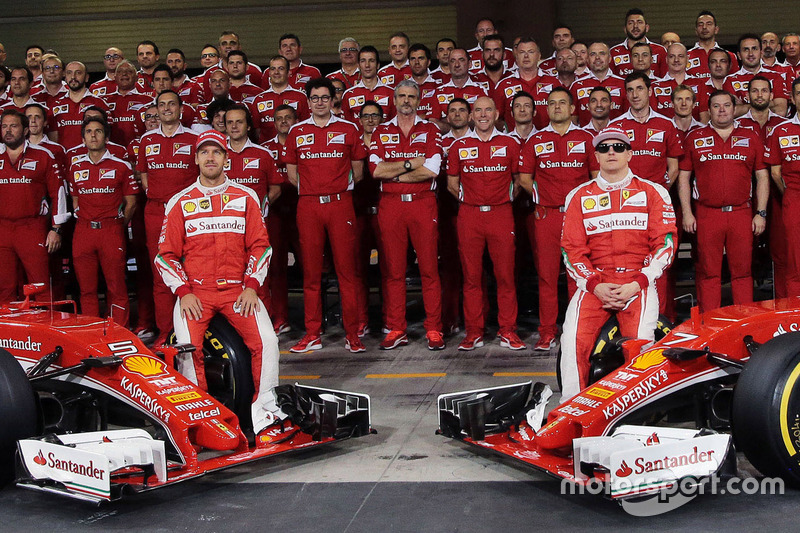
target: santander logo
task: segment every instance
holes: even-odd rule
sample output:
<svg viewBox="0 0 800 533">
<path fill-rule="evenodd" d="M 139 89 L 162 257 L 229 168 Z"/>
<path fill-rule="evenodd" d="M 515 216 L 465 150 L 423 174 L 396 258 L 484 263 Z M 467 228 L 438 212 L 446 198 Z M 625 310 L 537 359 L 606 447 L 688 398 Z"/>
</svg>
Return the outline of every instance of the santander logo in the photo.
<svg viewBox="0 0 800 533">
<path fill-rule="evenodd" d="M 593 223 L 589 222 L 586 228 L 590 231 L 594 231 L 598 229 L 597 228 Z"/>
<path fill-rule="evenodd" d="M 616 472 L 616 476 L 621 477 L 626 477 L 632 474 L 633 470 L 629 467 L 625 461 L 622 461 L 620 467 Z"/>
<path fill-rule="evenodd" d="M 37 456 L 33 459 L 34 463 L 35 463 L 42 466 L 46 465 L 46 460 L 41 450 L 39 450 L 39 452 Z"/>
<path fill-rule="evenodd" d="M 660 441 L 658 436 L 656 432 L 654 432 L 646 441 L 645 445 L 647 446 L 651 446 L 655 445 L 660 444 Z"/>
</svg>

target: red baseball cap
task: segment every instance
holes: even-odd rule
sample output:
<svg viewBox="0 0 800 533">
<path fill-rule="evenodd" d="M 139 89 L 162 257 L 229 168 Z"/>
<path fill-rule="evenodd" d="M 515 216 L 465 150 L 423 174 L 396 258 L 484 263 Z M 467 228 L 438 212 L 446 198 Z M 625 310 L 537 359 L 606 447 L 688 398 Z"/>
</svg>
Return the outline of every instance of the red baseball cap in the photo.
<svg viewBox="0 0 800 533">
<path fill-rule="evenodd" d="M 195 148 L 198 149 L 205 143 L 213 143 L 217 145 L 227 152 L 227 139 L 225 135 L 217 130 L 212 129 L 204 132 L 199 135 L 196 141 Z"/>
<path fill-rule="evenodd" d="M 593 140 L 593 146 L 597 147 L 599 143 L 608 140 L 618 140 L 630 146 L 631 141 L 626 131 L 618 126 L 608 126 L 601 131 Z"/>
</svg>

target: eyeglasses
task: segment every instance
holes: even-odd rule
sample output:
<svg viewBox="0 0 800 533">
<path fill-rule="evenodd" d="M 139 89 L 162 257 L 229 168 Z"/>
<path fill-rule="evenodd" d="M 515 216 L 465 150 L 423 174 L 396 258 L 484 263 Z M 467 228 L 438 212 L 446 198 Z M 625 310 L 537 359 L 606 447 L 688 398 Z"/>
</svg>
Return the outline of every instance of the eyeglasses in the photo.
<svg viewBox="0 0 800 533">
<path fill-rule="evenodd" d="M 375 120 L 380 119 L 382 115 L 379 113 L 364 113 L 360 114 L 360 117 L 367 120 Z"/>
<path fill-rule="evenodd" d="M 47 66 L 43 67 L 43 70 L 46 71 L 57 71 L 61 70 L 62 67 L 58 65 L 49 65 L 51 66 Z"/>
<path fill-rule="evenodd" d="M 201 59 L 214 58 L 218 57 L 218 54 L 216 53 L 205 53 L 200 55 Z"/>
<path fill-rule="evenodd" d="M 337 93 L 341 93 L 345 92 L 345 89 L 343 88 L 335 88 L 335 92 Z"/>
<path fill-rule="evenodd" d="M 105 60 L 120 59 L 122 58 L 122 56 L 118 54 L 107 54 L 103 56 Z"/>
<path fill-rule="evenodd" d="M 332 96 L 328 95 L 313 95 L 315 96 L 310 96 L 309 99 L 312 103 L 316 103 L 321 101 L 326 103 L 330 101 Z"/>
<path fill-rule="evenodd" d="M 622 153 L 629 149 L 629 145 L 625 143 L 615 143 L 607 144 L 601 143 L 595 148 L 596 152 L 603 154 L 608 153 L 613 147 L 614 153 Z"/>
<path fill-rule="evenodd" d="M 144 117 L 145 120 L 155 120 L 159 118 L 158 114 L 145 114 Z"/>
<path fill-rule="evenodd" d="M 340 53 L 343 53 L 348 52 L 353 53 L 358 52 L 358 48 L 354 47 L 350 47 L 348 48 L 344 48 L 340 49 Z"/>
</svg>

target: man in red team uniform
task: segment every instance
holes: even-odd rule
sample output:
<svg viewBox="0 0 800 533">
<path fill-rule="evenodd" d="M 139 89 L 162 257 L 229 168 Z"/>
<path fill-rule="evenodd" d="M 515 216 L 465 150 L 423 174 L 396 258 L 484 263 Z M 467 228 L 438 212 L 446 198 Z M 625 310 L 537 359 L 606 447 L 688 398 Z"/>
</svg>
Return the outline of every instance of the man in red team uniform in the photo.
<svg viewBox="0 0 800 533">
<path fill-rule="evenodd" d="M 42 103 L 50 110 L 53 106 L 55 101 L 64 97 L 68 94 L 69 89 L 64 82 L 64 72 L 63 63 L 60 58 L 52 54 L 45 54 L 42 58 L 42 84 L 36 86 L 31 89 L 31 93 L 34 99 Z"/>
<path fill-rule="evenodd" d="M 166 64 L 160 64 L 153 69 L 152 79 L 153 89 L 156 96 L 160 95 L 163 91 L 173 91 L 173 82 L 174 76 L 171 69 Z M 181 99 L 181 110 L 180 117 L 182 125 L 187 128 L 191 128 L 193 124 L 197 119 L 197 113 L 193 107 Z"/>
<path fill-rule="evenodd" d="M 157 46 L 153 41 L 146 40 L 140 42 L 137 46 L 137 61 L 140 67 L 139 74 L 138 85 L 140 92 L 147 92 L 153 89 L 153 71 L 158 63 L 160 56 L 159 50 Z"/>
<path fill-rule="evenodd" d="M 695 30 L 698 40 L 694 47 L 688 50 L 688 59 L 687 74 L 694 77 L 701 78 L 708 78 L 710 75 L 710 65 L 709 67 L 710 53 L 714 50 L 722 50 L 722 48 L 716 41 L 716 36 L 719 31 L 715 16 L 711 11 L 703 10 L 699 14 L 696 20 Z M 737 64 L 735 54 L 729 51 L 725 51 L 728 57 L 728 63 L 734 70 Z"/>
<path fill-rule="evenodd" d="M 556 27 L 553 32 L 552 45 L 554 50 L 552 55 L 548 58 L 541 61 L 538 66 L 543 73 L 552 76 L 556 76 L 556 57 L 559 51 L 570 48 L 575 41 L 570 27 L 562 25 Z"/>
<path fill-rule="evenodd" d="M 245 104 L 234 104 L 225 113 L 225 122 L 228 139 L 228 158 L 224 169 L 229 179 L 235 183 L 249 187 L 256 193 L 266 224 L 266 219 L 270 205 L 280 194 L 280 188 L 281 178 L 278 174 L 274 159 L 268 149 L 252 142 L 251 138 L 257 137 L 257 133 L 253 125 L 249 110 Z M 265 282 L 259 289 L 259 297 L 269 309 L 269 285 Z"/>
<path fill-rule="evenodd" d="M 143 117 L 144 111 L 152 101 L 152 96 L 140 93 L 137 89 L 137 75 L 134 67 L 129 61 L 123 61 L 118 64 L 115 76 L 115 82 L 116 90 L 110 94 L 106 94 L 105 98 L 112 112 L 113 124 L 110 141 L 126 146 L 143 134 L 145 130 Z"/>
<path fill-rule="evenodd" d="M 254 124 L 259 134 L 259 139 L 263 142 L 274 137 L 277 133 L 274 124 L 274 117 L 275 109 L 282 105 L 289 105 L 295 109 L 298 120 L 305 120 L 309 114 L 308 101 L 304 92 L 292 88 L 288 83 L 289 61 L 282 56 L 275 56 L 270 59 L 268 70 L 263 79 L 269 82 L 269 87 L 262 92 L 246 102 L 250 106 Z"/>
<path fill-rule="evenodd" d="M 536 110 L 533 119 L 534 126 L 538 129 L 544 128 L 549 122 L 547 115 L 547 96 L 553 87 L 560 85 L 558 78 L 551 76 L 540 76 L 537 65 L 541 54 L 535 40 L 528 38 L 522 38 L 519 43 L 516 51 L 519 61 L 517 73 L 501 81 L 495 90 L 494 99 L 500 116 L 505 122 L 508 129 L 514 129 L 513 117 L 511 113 L 511 103 L 514 95 L 523 90 L 534 98 Z"/>
<path fill-rule="evenodd" d="M 649 78 L 645 74 L 636 72 L 627 76 L 625 82 L 629 111 L 613 121 L 609 124 L 621 128 L 629 133 L 632 159 L 629 164 L 632 172 L 638 176 L 669 188 L 676 181 L 678 174 L 678 162 L 683 153 L 683 147 L 680 136 L 671 120 L 655 112 L 651 107 L 652 91 Z M 674 288 L 668 284 L 670 280 L 666 275 L 658 278 L 658 288 L 661 295 L 659 302 L 662 313 L 674 320 Z"/>
<path fill-rule="evenodd" d="M 385 286 L 386 326 L 390 330 L 381 344 L 382 350 L 408 344 L 406 332 L 406 271 L 409 239 L 418 259 L 426 317 L 424 324 L 430 351 L 444 349 L 441 319 L 441 287 L 438 269 L 437 239 L 431 237 L 437 235 L 437 203 L 435 193 L 436 179 L 441 167 L 441 140 L 437 126 L 416 116 L 420 93 L 419 86 L 412 80 L 402 80 L 394 91 L 394 102 L 398 113 L 395 118 L 377 127 L 371 138 L 369 165 L 372 176 L 382 182 L 378 214 L 386 276 Z"/>
<path fill-rule="evenodd" d="M 289 85 L 294 88 L 302 91 L 309 80 L 317 78 L 321 76 L 319 69 L 313 66 L 304 64 L 300 58 L 303 48 L 297 35 L 288 33 L 281 36 L 278 41 L 279 49 L 279 54 L 286 58 L 290 62 L 289 79 Z"/>
<path fill-rule="evenodd" d="M 669 187 L 676 180 L 678 173 L 678 158 L 682 155 L 683 151 L 679 136 L 672 122 L 667 118 L 654 111 L 651 106 L 652 91 L 649 78 L 641 73 L 635 73 L 628 76 L 625 81 L 626 93 L 629 107 L 629 111 L 611 122 L 615 126 L 627 131 L 630 137 L 631 153 L 633 157 L 630 164 L 631 170 L 638 176 Z"/>
<path fill-rule="evenodd" d="M 360 75 L 358 64 L 358 54 L 360 47 L 358 41 L 351 37 L 346 37 L 339 42 L 338 51 L 341 63 L 341 69 L 326 75 L 330 79 L 337 79 L 341 81 L 345 84 L 345 88 L 349 88 L 353 86 L 358 82 Z"/>
<path fill-rule="evenodd" d="M 299 197 L 297 215 L 303 269 L 304 303 L 306 335 L 289 350 L 298 354 L 321 348 L 322 309 L 321 286 L 323 255 L 326 233 L 330 242 L 341 295 L 342 318 L 346 335 L 345 347 L 354 353 L 366 350 L 358 336 L 359 309 L 355 259 L 357 249 L 355 219 L 351 191 L 355 182 L 359 182 L 363 174 L 363 161 L 367 154 L 357 128 L 353 123 L 332 116 L 331 109 L 334 89 L 329 79 L 318 78 L 306 83 L 306 91 L 311 105 L 312 117 L 293 126 L 286 141 L 284 155 L 289 181 L 298 188 Z"/>
<path fill-rule="evenodd" d="M 459 98 L 451 101 L 448 105 L 447 121 L 450 129 L 442 138 L 443 156 L 442 172 L 440 173 L 437 198 L 438 202 L 439 254 L 440 281 L 442 288 L 442 312 L 443 334 L 448 335 L 459 332 L 459 324 L 461 312 L 461 295 L 463 288 L 463 278 L 459 254 L 457 227 L 458 199 L 447 193 L 447 178 L 446 165 L 450 148 L 453 143 L 470 132 L 471 106 L 465 99 Z"/>
<path fill-rule="evenodd" d="M 654 282 L 671 263 L 676 249 L 673 236 L 676 230 L 674 213 L 667 191 L 661 186 L 636 176 L 627 165 L 633 157 L 626 130 L 610 126 L 595 137 L 593 142 L 600 171 L 595 179 L 572 190 L 567 197 L 561 247 L 568 273 L 576 282 L 577 290 L 571 299 L 566 314 L 561 341 L 562 404 L 589 384 L 590 354 L 601 328 L 612 314 L 616 314 L 622 336 L 653 340 L 658 314 L 658 296 Z"/>
<path fill-rule="evenodd" d="M 448 82 L 450 78 L 449 61 L 449 53 L 457 47 L 455 41 L 449 38 L 444 38 L 437 41 L 436 48 L 437 62 L 439 63 L 438 67 L 431 72 L 431 76 L 435 79 L 439 85 Z"/>
<path fill-rule="evenodd" d="M 788 79 L 793 80 L 800 76 L 800 36 L 796 33 L 787 33 L 782 39 L 782 50 L 785 56 L 785 64 L 791 69 L 790 74 Z"/>
<path fill-rule="evenodd" d="M 451 77 L 450 81 L 439 86 L 436 91 L 436 100 L 432 105 L 432 109 L 429 119 L 438 125 L 441 132 L 446 132 L 448 127 L 445 119 L 449 102 L 456 98 L 463 98 L 472 105 L 480 96 L 488 96 L 488 92 L 480 85 L 474 82 L 469 72 L 468 53 L 462 47 L 452 50 L 449 57 Z"/>
<path fill-rule="evenodd" d="M 723 249 L 727 254 L 734 304 L 745 304 L 753 301 L 753 283 L 751 268 L 753 236 L 762 234 L 766 225 L 769 178 L 763 158 L 763 146 L 757 133 L 751 129 L 740 126 L 734 120 L 735 98 L 729 93 L 721 91 L 712 94 L 709 100 L 710 124 L 692 131 L 686 138 L 686 154 L 680 164 L 680 194 L 684 231 L 697 234 L 697 259 L 696 272 L 698 301 L 701 312 L 717 309 L 721 303 L 721 280 Z M 756 213 L 753 217 L 752 192 L 752 178 L 754 171 L 756 178 Z M 690 179 L 693 171 L 695 178 L 693 188 L 696 208 L 693 214 L 690 190 Z"/>
<path fill-rule="evenodd" d="M 770 254 L 773 264 L 773 285 L 775 298 L 784 298 L 788 295 L 786 285 L 788 256 L 786 231 L 783 221 L 783 216 L 781 202 L 781 191 L 776 183 L 770 180 L 770 191 L 768 205 L 768 218 L 766 231 Z M 756 75 L 749 81 L 748 92 L 750 107 L 748 113 L 738 119 L 739 125 L 753 129 L 766 149 L 773 131 L 776 127 L 787 120 L 775 114 L 769 108 L 773 96 L 772 87 L 770 80 L 760 75 Z"/>
<path fill-rule="evenodd" d="M 256 135 L 248 108 L 243 104 L 234 104 L 231 108 L 227 109 L 225 114 L 226 132 L 228 136 L 228 159 L 225 170 L 228 177 L 235 183 L 249 187 L 255 191 L 265 217 L 267 215 L 270 203 L 280 195 L 280 187 L 281 179 L 277 172 L 275 161 L 268 149 L 252 142 L 251 138 Z"/>
<path fill-rule="evenodd" d="M 144 212 L 147 246 L 152 263 L 158 251 L 158 241 L 163 223 L 166 203 L 176 194 L 191 184 L 198 171 L 193 152 L 197 134 L 181 126 L 181 99 L 173 90 L 167 90 L 158 95 L 156 101 L 161 126 L 146 133 L 140 138 L 136 169 L 147 196 L 147 201 Z M 155 345 L 164 344 L 167 335 L 172 328 L 172 312 L 174 298 L 161 279 L 155 276 L 153 291 L 156 323 L 159 333 Z"/>
<path fill-rule="evenodd" d="M 204 102 L 204 92 L 202 86 L 189 78 L 186 74 L 186 60 L 184 52 L 176 47 L 167 51 L 166 62 L 167 66 L 171 69 L 173 75 L 172 86 L 173 90 L 178 93 L 182 100 L 195 108 Z"/>
<path fill-rule="evenodd" d="M 118 47 L 111 47 L 105 50 L 103 58 L 105 73 L 103 79 L 91 84 L 89 88 L 93 95 L 103 97 L 114 92 L 117 88 L 115 80 L 116 78 L 116 70 L 119 64 L 125 60 L 123 52 Z"/>
<path fill-rule="evenodd" d="M 578 122 L 581 127 L 586 126 L 591 121 L 591 115 L 589 109 L 589 101 L 591 93 L 595 87 L 603 87 L 607 89 L 611 101 L 610 118 L 616 118 L 622 114 L 627 106 L 624 79 L 614 74 L 609 67 L 611 58 L 608 46 L 604 43 L 596 42 L 590 45 L 588 51 L 588 59 L 589 71 L 587 75 L 577 80 L 570 88 L 578 113 Z"/>
<path fill-rule="evenodd" d="M 230 76 L 229 97 L 236 102 L 243 102 L 254 97 L 262 92 L 260 86 L 250 83 L 247 79 L 247 68 L 248 62 L 246 54 L 241 51 L 233 51 L 229 53 L 227 64 L 227 70 Z"/>
<path fill-rule="evenodd" d="M 388 51 L 392 62 L 385 66 L 379 69 L 378 73 L 381 83 L 388 86 L 393 89 L 404 79 L 410 79 L 412 74 L 408 59 L 410 41 L 408 36 L 402 32 L 397 32 L 390 37 Z"/>
<path fill-rule="evenodd" d="M 772 179 L 781 194 L 783 222 L 786 234 L 787 264 L 786 288 L 788 297 L 800 296 L 800 115 L 796 114 L 793 118 L 784 122 L 773 129 L 767 141 L 764 158 L 766 164 L 770 165 Z M 796 78 L 792 84 L 792 96 L 795 107 L 800 107 L 800 82 Z"/>
<path fill-rule="evenodd" d="M 27 105 L 34 104 L 45 104 L 42 98 L 34 99 L 31 95 L 31 85 L 33 81 L 33 75 L 27 67 L 16 67 L 11 69 L 9 82 L 8 86 L 11 94 L 11 98 L 0 106 L 0 110 L 13 109 L 23 113 Z M 52 138 L 56 135 L 51 132 L 49 136 Z"/>
<path fill-rule="evenodd" d="M 761 75 L 769 79 L 772 85 L 773 98 L 769 108 L 781 117 L 785 116 L 787 111 L 789 94 L 788 85 L 782 73 L 765 68 L 761 61 L 761 42 L 758 36 L 754 34 L 745 34 L 739 38 L 739 55 L 742 65 L 741 69 L 726 76 L 722 89 L 734 95 L 737 101 L 736 110 L 736 117 L 744 115 L 749 109 L 748 83 L 756 75 Z"/>
<path fill-rule="evenodd" d="M 520 351 L 526 347 L 516 333 L 518 305 L 516 295 L 515 272 L 515 245 L 514 222 L 511 203 L 519 165 L 519 143 L 513 138 L 498 131 L 495 127 L 499 115 L 493 100 L 488 97 L 479 97 L 472 108 L 472 116 L 476 129 L 453 143 L 449 150 L 447 169 L 449 191 L 460 200 L 457 229 L 464 283 L 464 313 L 466 334 L 458 348 L 467 351 L 483 346 L 485 322 L 482 284 L 484 251 L 488 249 L 497 283 L 498 315 L 500 346 Z"/>
<path fill-rule="evenodd" d="M 486 36 L 483 42 L 483 58 L 484 68 L 477 72 L 471 73 L 474 81 L 483 87 L 487 94 L 492 97 L 496 87 L 499 82 L 511 74 L 503 66 L 504 42 L 503 38 L 498 34 Z"/>
<path fill-rule="evenodd" d="M 667 73 L 663 78 L 653 81 L 652 85 L 655 104 L 654 109 L 659 113 L 669 118 L 673 118 L 675 114 L 672 104 L 672 92 L 676 86 L 681 84 L 691 87 L 696 95 L 695 102 L 694 117 L 704 123 L 708 123 L 708 108 L 707 104 L 708 86 L 703 78 L 694 78 L 686 74 L 687 58 L 687 49 L 680 43 L 674 43 L 667 49 Z"/>
<path fill-rule="evenodd" d="M 3 143 L 0 147 L 0 195 L 4 200 L 4 208 L 0 214 L 0 302 L 13 301 L 17 296 L 17 264 L 21 263 L 29 283 L 44 283 L 49 287 L 48 254 L 57 251 L 61 244 L 61 227 L 70 217 L 66 204 L 66 194 L 56 161 L 49 150 L 27 143 L 28 119 L 24 114 L 13 109 L 5 109 L 0 116 L 0 133 Z"/>
<path fill-rule="evenodd" d="M 649 30 L 649 26 L 646 22 L 643 11 L 637 8 L 633 8 L 626 13 L 625 24 L 626 40 L 610 49 L 611 67 L 615 74 L 624 78 L 634 70 L 631 61 L 631 49 L 635 43 L 645 43 L 650 46 L 652 66 L 655 76 L 662 77 L 666 72 L 666 50 L 660 44 L 650 41 L 646 36 Z"/>
<path fill-rule="evenodd" d="M 378 76 L 378 67 L 380 60 L 377 49 L 371 46 L 365 46 L 358 52 L 361 79 L 358 83 L 343 93 L 342 98 L 342 112 L 346 120 L 356 122 L 361 108 L 365 103 L 371 100 L 379 104 L 384 109 L 384 121 L 393 117 L 395 113 L 393 102 L 393 89 L 381 82 Z"/>
<path fill-rule="evenodd" d="M 68 94 L 63 98 L 55 101 L 52 108 L 51 131 L 55 132 L 56 136 L 55 140 L 67 150 L 81 144 L 81 128 L 84 110 L 90 106 L 96 106 L 107 112 L 111 111 L 104 100 L 91 94 L 86 85 L 89 77 L 85 66 L 79 62 L 71 62 L 65 68 L 65 81 L 69 89 Z"/>
<path fill-rule="evenodd" d="M 288 255 L 291 247 L 294 253 L 296 262 L 300 261 L 298 234 L 296 218 L 298 198 L 297 188 L 292 185 L 287 176 L 286 166 L 283 161 L 282 154 L 290 128 L 297 122 L 297 112 L 293 107 L 283 104 L 275 109 L 273 123 L 277 133 L 275 137 L 262 143 L 270 152 L 277 165 L 277 171 L 280 177 L 280 193 L 269 210 L 267 222 L 268 232 L 273 238 L 273 259 L 268 279 L 270 295 L 269 302 L 269 311 L 277 336 L 290 331 L 288 301 Z"/>
<path fill-rule="evenodd" d="M 486 36 L 497 34 L 496 26 L 492 20 L 488 18 L 484 18 L 477 21 L 474 35 L 477 41 L 477 46 L 467 51 L 469 64 L 468 68 L 471 73 L 477 73 L 484 69 L 482 44 Z M 505 69 L 513 68 L 515 60 L 514 53 L 511 49 L 506 48 L 503 63 Z"/>
<path fill-rule="evenodd" d="M 207 69 L 206 74 L 209 74 L 216 69 L 222 69 L 228 72 L 228 57 L 231 51 L 242 51 L 241 40 L 236 32 L 229 30 L 223 30 L 218 40 L 219 48 L 219 62 L 212 68 Z M 252 63 L 247 63 L 246 70 L 246 80 L 253 85 L 260 86 L 262 79 L 262 71 L 258 66 Z"/>
<path fill-rule="evenodd" d="M 140 191 L 130 165 L 125 161 L 114 156 L 106 149 L 106 141 L 112 127 L 101 118 L 94 117 L 83 120 L 82 134 L 87 152 L 71 164 L 67 175 L 72 196 L 73 209 L 77 217 L 72 249 L 74 267 L 80 290 L 81 313 L 91 316 L 100 316 L 98 297 L 98 267 L 102 269 L 107 289 L 107 312 L 117 323 L 128 326 L 129 300 L 125 281 L 126 267 L 125 231 L 136 207 L 136 195 Z"/>
<path fill-rule="evenodd" d="M 440 84 L 438 81 L 431 76 L 429 69 L 431 62 L 431 52 L 429 48 L 423 44 L 415 43 L 409 49 L 409 64 L 411 68 L 412 78 L 420 88 L 420 101 L 417 110 L 417 114 L 422 118 L 426 118 L 430 113 L 436 100 L 436 90 Z"/>
<path fill-rule="evenodd" d="M 253 430 L 256 435 L 285 416 L 276 405 L 274 387 L 278 385 L 278 341 L 263 303 L 259 301 L 256 291 L 266 278 L 271 252 L 266 229 L 253 191 L 228 180 L 223 170 L 226 159 L 225 136 L 211 129 L 197 138 L 196 164 L 200 169 L 200 176 L 193 185 L 173 197 L 167 205 L 166 218 L 161 235 L 156 265 L 164 281 L 178 298 L 173 312 L 177 342 L 194 344 L 195 350 L 191 356 L 191 364 L 181 364 L 179 370 L 201 388 L 207 390 L 202 348 L 207 327 L 215 315 L 222 314 L 240 335 L 251 353 L 251 365 L 254 393 L 251 409 Z M 269 436 L 256 442 L 269 442 Z"/>
<path fill-rule="evenodd" d="M 550 120 L 549 126 L 532 135 L 523 148 L 520 159 L 520 186 L 530 193 L 536 205 L 532 230 L 535 235 L 536 251 L 535 255 L 539 291 L 539 340 L 534 349 L 549 351 L 555 344 L 557 329 L 556 321 L 558 314 L 558 278 L 561 264 L 560 241 L 567 194 L 578 185 L 590 180 L 596 173 L 596 161 L 592 144 L 592 135 L 574 125 L 570 119 L 574 110 L 571 93 L 563 88 L 555 88 L 548 97 L 548 113 Z M 570 298 L 575 290 L 575 283 L 569 283 Z"/>
</svg>

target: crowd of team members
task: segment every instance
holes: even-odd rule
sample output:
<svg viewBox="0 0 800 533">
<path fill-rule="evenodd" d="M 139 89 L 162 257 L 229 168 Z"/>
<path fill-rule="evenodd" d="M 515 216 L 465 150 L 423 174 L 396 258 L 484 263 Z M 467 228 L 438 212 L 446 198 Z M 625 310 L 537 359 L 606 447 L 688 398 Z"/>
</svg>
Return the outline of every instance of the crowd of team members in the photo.
<svg viewBox="0 0 800 533">
<path fill-rule="evenodd" d="M 83 313 L 98 315 L 98 264 L 106 281 L 108 309 L 117 321 L 127 324 L 129 304 L 125 281 L 126 251 L 137 260 L 137 322 L 130 327 L 144 337 L 158 331 L 157 344 L 171 331 L 175 296 L 152 270 L 168 200 L 196 181 L 195 142 L 199 132 L 212 128 L 228 135 L 227 178 L 252 188 L 260 199 L 272 247 L 270 275 L 260 291 L 278 335 L 289 330 L 287 267 L 290 249 L 302 263 L 306 334 L 291 350 L 304 352 L 322 347 L 321 279 L 327 238 L 338 278 L 347 348 L 358 353 L 369 325 L 367 270 L 372 250 L 377 248 L 381 273 L 383 350 L 407 344 L 405 279 L 409 241 L 419 260 L 428 348 L 444 349 L 444 336 L 465 328 L 460 350 L 482 346 L 488 305 L 483 270 L 484 249 L 488 249 L 497 281 L 499 343 L 513 350 L 526 347 L 517 335 L 515 239 L 527 235 L 537 268 L 539 295 L 539 349 L 550 349 L 557 335 L 560 239 L 567 193 L 598 173 L 591 139 L 611 123 L 627 131 L 633 155 L 632 173 L 670 189 L 680 232 L 697 233 L 697 293 L 702 310 L 719 307 L 723 250 L 727 250 L 735 303 L 751 301 L 754 292 L 750 268 L 754 237 L 768 230 L 777 297 L 800 294 L 800 209 L 794 208 L 800 188 L 800 121 L 787 117 L 800 103 L 800 36 L 742 35 L 735 55 L 714 41 L 719 29 L 713 13 L 702 11 L 696 19 L 697 45 L 687 50 L 675 33 L 664 33 L 661 44 L 649 41 L 644 13 L 634 8 L 625 17 L 626 40 L 616 46 L 576 41 L 569 27 L 558 26 L 553 33 L 553 56 L 543 59 L 534 39 L 518 36 L 509 49 L 489 18 L 476 23 L 476 48 L 459 48 L 451 38 L 437 42 L 435 71 L 431 49 L 400 32 L 389 37 L 389 63 L 380 69 L 380 51 L 346 37 L 338 44 L 342 68 L 322 78 L 319 70 L 302 62 L 300 38 L 284 34 L 266 72 L 249 62 L 235 32 L 227 31 L 200 52 L 203 74 L 189 79 L 184 52 L 171 48 L 162 64 L 157 44 L 143 40 L 136 49 L 139 70 L 114 46 L 104 53 L 105 78 L 89 86 L 86 67 L 31 45 L 25 67 L 0 67 L 3 86 L 0 188 L 5 207 L 0 215 L 0 302 L 14 299 L 21 280 L 47 282 L 58 258 L 65 224 L 75 215 L 72 253 Z M 659 279 L 660 310 L 674 320 L 674 270 Z M 781 48 L 787 62 L 775 58 Z"/>
</svg>

